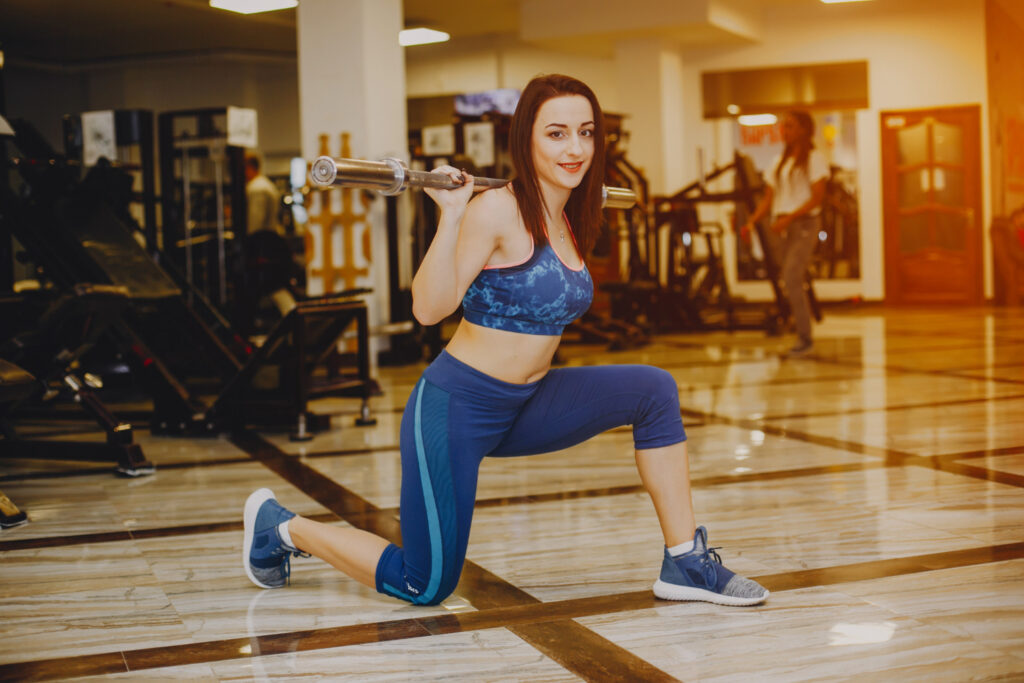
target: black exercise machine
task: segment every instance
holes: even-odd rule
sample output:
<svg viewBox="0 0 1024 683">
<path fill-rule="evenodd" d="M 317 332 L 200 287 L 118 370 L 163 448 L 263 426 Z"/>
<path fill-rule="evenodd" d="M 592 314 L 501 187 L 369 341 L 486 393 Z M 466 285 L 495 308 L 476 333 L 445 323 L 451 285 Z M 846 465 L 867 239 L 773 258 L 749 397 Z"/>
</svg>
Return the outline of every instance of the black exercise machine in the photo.
<svg viewBox="0 0 1024 683">
<path fill-rule="evenodd" d="M 668 196 L 653 197 L 650 222 L 632 235 L 630 282 L 618 284 L 613 295 L 613 311 L 615 316 L 647 321 L 656 331 L 762 329 L 769 335 L 780 334 L 791 313 L 782 287 L 779 268 L 770 245 L 767 225 L 756 225 L 758 237 L 764 248 L 763 268 L 774 293 L 774 303 L 748 307 L 732 296 L 727 282 L 723 259 L 722 239 L 726 230 L 720 224 L 700 221 L 698 211 L 699 204 L 729 202 L 736 206 L 737 222 L 754 212 L 761 189 L 760 180 L 750 160 L 737 152 L 730 164 L 715 168 L 701 179 Z M 732 172 L 735 186 L 730 192 L 707 191 L 707 182 Z M 815 319 L 822 319 L 809 277 L 805 284 Z M 659 247 L 658 235 L 667 232 L 667 253 Z"/>
<path fill-rule="evenodd" d="M 305 438 L 311 428 L 323 425 L 323 420 L 307 411 L 307 399 L 325 393 L 362 398 L 359 423 L 370 423 L 368 400 L 380 390 L 370 376 L 367 340 L 366 304 L 356 298 L 369 290 L 355 290 L 308 301 L 298 301 L 294 311 L 284 317 L 268 335 L 269 349 L 253 349 L 206 298 L 156 263 L 102 197 L 86 190 L 90 180 L 78 181 L 79 168 L 62 163 L 25 122 L 12 121 L 21 155 L 15 161 L 24 185 L 19 189 L 0 187 L 0 218 L 59 290 L 66 291 L 81 283 L 100 283 L 123 287 L 129 303 L 109 328 L 109 336 L 153 400 L 152 427 L 154 433 L 214 433 L 245 424 L 292 428 L 297 438 Z M 363 352 L 355 354 L 355 372 L 342 373 L 334 350 L 341 334 L 354 324 Z M 253 401 L 258 393 L 260 406 L 276 405 L 279 410 L 257 409 Z M 328 359 L 333 363 L 325 378 L 323 364 Z M 282 381 L 267 383 L 266 378 L 276 373 Z M 302 378 L 284 377 L 293 372 L 302 372 Z M 256 393 L 254 382 L 263 382 Z"/>
<path fill-rule="evenodd" d="M 100 379 L 80 369 L 80 361 L 97 343 L 127 304 L 127 294 L 122 288 L 99 285 L 79 284 L 51 301 L 39 315 L 32 301 L 14 299 L 0 302 L 4 318 L 12 327 L 18 323 L 27 328 L 0 344 L 0 357 L 23 367 L 35 377 L 31 390 L 4 403 L 3 416 L 0 420 L 6 441 L 3 452 L 10 457 L 115 462 L 117 474 L 132 477 L 150 474 L 155 470 L 134 440 L 132 425 L 115 417 L 95 392 L 103 386 Z M 34 398 L 45 404 L 68 392 L 74 403 L 105 431 L 105 441 L 31 440 L 18 437 L 10 415 Z M 29 297 L 46 301 L 48 292 L 41 292 Z"/>
</svg>

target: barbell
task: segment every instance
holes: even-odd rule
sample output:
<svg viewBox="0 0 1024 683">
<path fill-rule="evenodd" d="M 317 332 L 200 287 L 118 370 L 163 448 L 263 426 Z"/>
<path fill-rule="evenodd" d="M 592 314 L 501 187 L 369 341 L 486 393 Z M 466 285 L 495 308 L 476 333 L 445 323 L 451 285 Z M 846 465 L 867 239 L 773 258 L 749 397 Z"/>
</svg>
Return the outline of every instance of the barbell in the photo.
<svg viewBox="0 0 1024 683">
<path fill-rule="evenodd" d="M 408 168 L 400 159 L 386 158 L 379 161 L 371 161 L 320 156 L 311 163 L 310 176 L 313 184 L 319 187 L 338 186 L 373 190 L 385 195 L 397 195 L 409 187 L 453 189 L 461 185 L 443 173 L 413 170 Z M 631 189 L 602 186 L 603 208 L 630 209 L 636 202 L 636 195 Z M 480 190 L 505 186 L 509 180 L 474 176 L 474 187 Z"/>
</svg>

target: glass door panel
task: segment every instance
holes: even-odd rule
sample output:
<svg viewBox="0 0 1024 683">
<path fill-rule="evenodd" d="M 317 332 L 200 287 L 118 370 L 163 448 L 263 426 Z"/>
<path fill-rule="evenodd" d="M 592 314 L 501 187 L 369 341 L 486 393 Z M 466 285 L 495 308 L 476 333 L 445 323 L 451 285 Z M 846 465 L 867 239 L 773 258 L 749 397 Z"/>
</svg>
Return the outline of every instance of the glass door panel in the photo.
<svg viewBox="0 0 1024 683">
<path fill-rule="evenodd" d="M 963 151 L 963 133 L 960 126 L 936 121 L 933 125 L 933 138 L 934 162 L 960 165 L 964 164 Z"/>
<path fill-rule="evenodd" d="M 946 206 L 963 206 L 966 200 L 963 170 L 935 167 L 933 171 L 934 202 Z"/>
<path fill-rule="evenodd" d="M 929 203 L 929 196 L 928 192 L 931 184 L 931 173 L 929 168 L 924 167 L 912 170 L 900 172 L 899 206 L 904 209 L 918 207 Z"/>
<path fill-rule="evenodd" d="M 902 166 L 926 163 L 928 159 L 928 130 L 925 121 L 899 130 L 897 134 L 898 142 L 898 164 Z"/>
</svg>

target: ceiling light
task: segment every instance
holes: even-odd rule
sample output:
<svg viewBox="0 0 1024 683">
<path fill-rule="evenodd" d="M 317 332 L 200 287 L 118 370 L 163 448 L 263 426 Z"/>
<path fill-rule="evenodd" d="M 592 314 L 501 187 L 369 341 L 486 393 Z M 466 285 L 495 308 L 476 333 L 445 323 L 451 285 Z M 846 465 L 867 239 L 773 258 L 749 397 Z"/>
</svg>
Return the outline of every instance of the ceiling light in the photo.
<svg viewBox="0 0 1024 683">
<path fill-rule="evenodd" d="M 250 14 L 294 8 L 298 5 L 298 0 L 208 0 L 211 7 L 244 14 Z"/>
<path fill-rule="evenodd" d="M 747 126 L 758 126 L 773 125 L 778 122 L 775 114 L 757 114 L 755 115 L 742 115 L 737 118 L 740 125 Z"/>
<path fill-rule="evenodd" d="M 435 43 L 448 41 L 451 36 L 447 33 L 427 28 L 415 28 L 402 30 L 399 34 L 399 44 L 403 46 L 408 46 Z"/>
</svg>

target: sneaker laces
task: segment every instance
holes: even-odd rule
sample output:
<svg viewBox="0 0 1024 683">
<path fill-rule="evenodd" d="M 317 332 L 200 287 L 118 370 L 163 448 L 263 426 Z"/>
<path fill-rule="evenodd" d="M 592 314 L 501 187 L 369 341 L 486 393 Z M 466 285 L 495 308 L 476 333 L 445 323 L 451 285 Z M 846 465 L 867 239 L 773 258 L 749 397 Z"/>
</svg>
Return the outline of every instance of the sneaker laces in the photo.
<svg viewBox="0 0 1024 683">
<path fill-rule="evenodd" d="M 290 583 L 290 561 L 292 556 L 296 557 L 305 558 L 312 557 L 309 553 L 297 550 L 289 550 L 285 548 L 284 551 L 282 564 L 283 566 L 283 576 L 287 584 Z"/>
<path fill-rule="evenodd" d="M 720 554 L 716 551 L 722 547 L 709 547 L 705 546 L 705 550 L 700 555 L 700 570 L 703 578 L 708 585 L 713 586 L 717 583 L 717 571 L 714 564 L 721 566 L 722 562 Z"/>
</svg>

